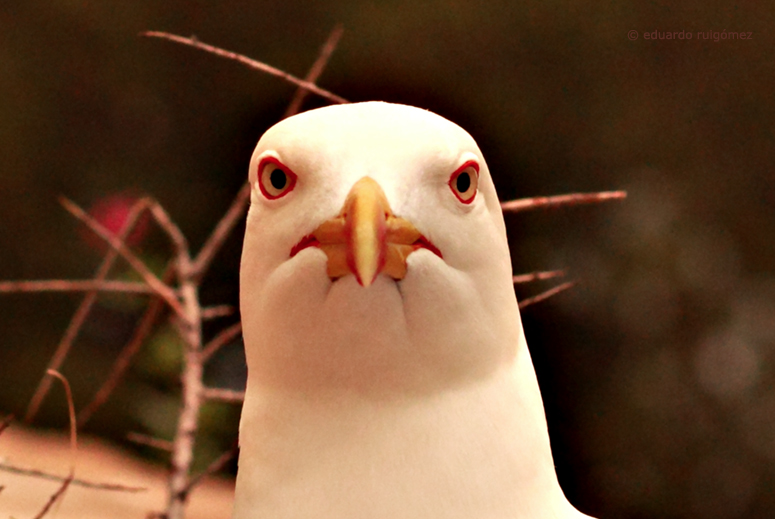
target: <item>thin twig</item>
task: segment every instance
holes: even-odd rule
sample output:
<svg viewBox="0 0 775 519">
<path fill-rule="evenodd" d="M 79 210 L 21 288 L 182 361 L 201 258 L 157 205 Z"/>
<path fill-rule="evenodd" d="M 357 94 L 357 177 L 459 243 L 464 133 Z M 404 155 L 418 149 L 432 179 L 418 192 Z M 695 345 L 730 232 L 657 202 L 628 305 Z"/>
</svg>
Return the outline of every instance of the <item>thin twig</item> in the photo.
<svg viewBox="0 0 775 519">
<path fill-rule="evenodd" d="M 77 417 L 77 423 L 79 427 L 83 427 L 93 415 L 108 399 L 116 387 L 123 378 L 137 353 L 152 330 L 158 319 L 166 308 L 163 300 L 159 298 L 153 298 L 139 322 L 131 338 L 124 347 L 115 361 L 108 376 L 89 404 L 82 408 Z M 165 283 L 169 283 L 174 276 L 175 271 L 173 262 L 169 263 L 161 280 Z"/>
<path fill-rule="evenodd" d="M 202 309 L 202 320 L 211 320 L 222 317 L 226 317 L 232 315 L 236 310 L 235 306 L 229 305 L 219 305 L 215 306 L 207 307 Z"/>
<path fill-rule="evenodd" d="M 201 280 L 213 259 L 222 246 L 229 234 L 246 210 L 250 197 L 250 185 L 246 183 L 241 189 L 227 212 L 218 223 L 216 227 L 196 257 L 193 261 L 193 269 L 197 278 Z M 322 48 L 320 54 L 301 84 L 297 84 L 298 88 L 283 117 L 286 118 L 297 113 L 306 94 L 311 91 L 316 91 L 308 86 L 313 85 L 325 68 L 342 35 L 343 29 L 341 25 L 337 25 Z M 186 44 L 197 43 L 201 49 L 203 44 L 194 40 L 167 38 Z M 171 36 L 164 33 L 147 32 L 144 36 L 153 36 L 165 38 Z M 221 51 L 226 53 L 225 57 L 235 59 L 228 51 Z M 340 103 L 347 103 L 345 99 L 337 97 Z M 210 50 L 210 46 L 206 46 L 205 50 Z"/>
<path fill-rule="evenodd" d="M 8 414 L 0 423 L 0 434 L 6 430 L 11 424 L 15 419 L 15 415 L 13 414 Z"/>
<path fill-rule="evenodd" d="M 81 329 L 97 298 L 98 292 L 93 289 L 85 295 L 69 323 L 58 346 L 48 364 L 47 369 L 60 369 Z M 51 385 L 52 378 L 44 374 L 39 383 L 28 405 L 24 420 L 28 424 L 33 420 Z M 135 228 L 148 204 L 148 199 L 142 198 L 133 204 L 128 213 L 126 219 L 118 236 L 119 240 L 124 241 Z M 93 280 L 96 282 L 105 280 L 119 255 L 116 249 L 112 248 L 107 251 L 103 260 L 96 271 Z"/>
<path fill-rule="evenodd" d="M 337 24 L 330 34 L 327 40 L 323 46 L 317 59 L 309 71 L 304 80 L 311 84 L 315 84 L 325 68 L 331 56 L 335 50 L 343 33 L 343 28 L 342 24 Z M 303 102 L 309 93 L 308 89 L 299 86 L 295 93 L 283 116 L 283 120 L 299 112 Z"/>
<path fill-rule="evenodd" d="M 348 101 L 341 97 L 316 85 L 298 78 L 277 68 L 234 52 L 226 50 L 201 42 L 194 38 L 188 38 L 164 32 L 156 31 L 140 32 L 140 36 L 160 38 L 165 39 L 202 50 L 215 55 L 240 62 L 250 67 L 280 78 L 295 85 L 299 86 L 328 100 L 335 103 L 347 103 Z"/>
<path fill-rule="evenodd" d="M 159 203 L 152 199 L 149 208 L 152 215 L 159 225 L 168 235 L 178 253 L 190 257 L 187 240 L 180 229 L 172 220 L 169 215 Z"/>
<path fill-rule="evenodd" d="M 66 378 L 56 370 L 51 369 L 47 369 L 47 374 L 60 380 L 64 387 L 67 399 L 70 428 L 70 432 L 71 462 L 68 477 L 63 480 L 59 488 L 52 494 L 47 502 L 34 519 L 40 519 L 44 517 L 55 503 L 64 495 L 75 476 L 75 460 L 77 453 L 77 433 L 74 404 L 70 385 Z"/>
<path fill-rule="evenodd" d="M 244 391 L 240 391 L 220 388 L 203 388 L 202 393 L 202 397 L 207 400 L 224 402 L 225 403 L 231 403 L 240 404 L 244 401 L 245 393 Z"/>
<path fill-rule="evenodd" d="M 193 261 L 193 269 L 199 279 L 204 275 L 214 257 L 220 249 L 233 228 L 246 211 L 251 192 L 250 185 L 245 183 L 227 212 L 218 223 L 215 229 Z M 307 85 L 314 85 L 314 81 L 322 74 L 323 70 L 341 35 L 343 29 L 337 25 L 322 49 L 320 55 L 307 75 L 304 84 L 298 84 L 299 88 L 296 93 L 294 99 L 303 94 L 312 90 Z M 301 102 L 292 101 L 286 110 L 284 117 L 292 116 L 298 111 Z M 146 35 L 156 36 L 156 33 L 146 33 Z M 346 103 L 348 101 L 342 99 L 340 102 Z"/>
<path fill-rule="evenodd" d="M 195 259 L 190 260 L 179 243 L 177 256 L 182 310 L 173 321 L 178 327 L 186 345 L 181 376 L 182 394 L 182 404 L 173 441 L 171 459 L 171 471 L 168 481 L 168 500 L 164 518 L 169 519 L 182 519 L 191 483 L 189 478 L 201 406 L 204 400 L 203 371 L 202 327 L 203 313 L 198 294 L 199 284 L 215 256 L 236 224 L 244 216 L 251 192 L 250 186 L 246 182 L 241 189 L 229 209 L 220 220 Z M 212 52 L 220 56 L 246 63 L 284 78 L 307 90 L 319 94 L 324 91 L 308 81 L 301 81 L 283 72 L 245 57 L 189 39 L 164 33 L 150 32 L 143 35 L 164 38 Z M 328 97 L 337 102 L 347 102 L 338 96 Z M 210 350 L 211 355 L 220 346 L 214 346 Z"/>
<path fill-rule="evenodd" d="M 42 519 L 48 512 L 51 508 L 64 494 L 73 480 L 72 472 L 62 483 L 58 489 L 52 494 L 47 502 L 38 514 L 33 519 Z"/>
<path fill-rule="evenodd" d="M 529 306 L 543 301 L 553 296 L 570 288 L 577 283 L 574 281 L 564 283 L 530 298 L 525 299 L 519 303 L 519 308 L 522 309 Z"/>
<path fill-rule="evenodd" d="M 0 293 L 18 292 L 22 293 L 33 292 L 111 292 L 130 293 L 146 295 L 156 293 L 149 285 L 139 282 L 129 282 L 110 280 L 98 280 L 94 279 L 84 280 L 73 280 L 56 279 L 52 280 L 40 280 L 6 281 L 0 282 Z"/>
<path fill-rule="evenodd" d="M 238 322 L 224 329 L 220 332 L 204 346 L 201 356 L 201 361 L 205 363 L 221 348 L 239 335 L 242 331 L 241 322 Z"/>
<path fill-rule="evenodd" d="M 62 374 L 55 370 L 51 369 L 47 369 L 47 374 L 60 380 L 64 387 L 68 406 L 68 412 L 70 431 L 71 464 L 71 473 L 74 473 L 75 459 L 77 452 L 77 431 L 75 409 L 70 385 L 67 379 Z"/>
<path fill-rule="evenodd" d="M 183 336 L 187 346 L 184 351 L 184 366 L 181 378 L 182 386 L 182 404 L 174 437 L 171 461 L 171 472 L 168 482 L 169 491 L 167 513 L 168 519 L 182 519 L 184 515 L 184 509 L 187 498 L 186 488 L 188 484 L 190 467 L 193 461 L 193 453 L 198 425 L 199 414 L 202 402 L 202 391 L 203 365 L 198 358 L 201 346 L 201 320 L 198 327 L 189 325 L 189 332 Z M 193 302 L 198 305 L 198 300 Z"/>
<path fill-rule="evenodd" d="M 183 367 L 181 376 L 182 396 L 182 405 L 179 412 L 171 453 L 171 471 L 168 483 L 169 492 L 167 514 L 170 519 L 183 519 L 187 495 L 185 488 L 188 482 L 199 423 L 199 416 L 202 403 L 201 390 L 203 386 L 203 364 L 200 357 L 202 346 L 202 309 L 200 301 L 198 280 L 187 249 L 177 243 L 176 261 L 183 307 L 183 314 L 178 323 L 185 346 L 183 353 Z"/>
<path fill-rule="evenodd" d="M 164 451 L 171 452 L 172 450 L 172 443 L 171 441 L 153 437 L 143 434 L 135 432 L 130 432 L 125 436 L 128 440 L 134 443 L 151 447 Z"/>
<path fill-rule="evenodd" d="M 134 487 L 111 483 L 100 483 L 74 478 L 70 481 L 72 485 L 91 489 L 111 491 L 136 492 L 143 492 L 149 490 L 144 487 Z M 33 469 L 27 469 L 3 463 L 0 463 L 0 470 L 19 475 L 33 477 L 40 479 L 59 482 L 63 482 L 68 478 Z"/>
<path fill-rule="evenodd" d="M 60 201 L 66 210 L 82 221 L 94 232 L 104 240 L 120 254 L 158 295 L 163 298 L 172 309 L 181 317 L 185 318 L 185 313 L 173 289 L 164 283 L 120 240 L 91 216 L 69 199 L 61 197 Z"/>
<path fill-rule="evenodd" d="M 519 199 L 500 203 L 503 212 L 514 213 L 529 210 L 543 208 L 552 208 L 561 206 L 604 202 L 610 200 L 624 199 L 627 195 L 626 191 L 612 191 L 608 192 L 586 193 L 577 193 L 544 197 L 538 197 Z"/>
<path fill-rule="evenodd" d="M 220 471 L 239 453 L 239 446 L 238 441 L 235 441 L 230 449 L 211 462 L 202 472 L 191 478 L 185 492 L 188 493 L 196 486 L 207 477 Z"/>
<path fill-rule="evenodd" d="M 566 272 L 565 270 L 558 270 L 554 271 L 538 271 L 530 273 L 518 275 L 514 275 L 512 279 L 514 284 L 520 284 L 529 283 L 534 281 L 545 280 L 565 276 Z"/>
<path fill-rule="evenodd" d="M 192 263 L 193 274 L 200 282 L 215 256 L 222 246 L 228 236 L 237 223 L 243 216 L 246 211 L 250 197 L 251 189 L 249 184 L 245 182 L 229 208 L 217 225 Z"/>
</svg>

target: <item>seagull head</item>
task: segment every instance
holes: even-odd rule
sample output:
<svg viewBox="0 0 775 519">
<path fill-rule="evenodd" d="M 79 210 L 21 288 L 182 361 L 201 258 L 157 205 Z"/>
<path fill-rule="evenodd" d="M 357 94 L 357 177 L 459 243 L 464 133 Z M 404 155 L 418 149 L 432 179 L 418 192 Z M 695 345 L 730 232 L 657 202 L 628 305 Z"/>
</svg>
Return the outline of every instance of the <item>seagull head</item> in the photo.
<svg viewBox="0 0 775 519">
<path fill-rule="evenodd" d="M 274 125 L 260 139 L 250 162 L 249 179 L 252 189 L 241 269 L 241 309 L 249 370 L 265 383 L 354 387 L 364 391 L 384 386 L 418 390 L 456 383 L 485 374 L 514 353 L 521 330 L 511 279 L 511 264 L 501 209 L 487 166 L 473 138 L 463 129 L 438 115 L 413 107 L 377 102 L 329 106 L 299 114 Z"/>
</svg>

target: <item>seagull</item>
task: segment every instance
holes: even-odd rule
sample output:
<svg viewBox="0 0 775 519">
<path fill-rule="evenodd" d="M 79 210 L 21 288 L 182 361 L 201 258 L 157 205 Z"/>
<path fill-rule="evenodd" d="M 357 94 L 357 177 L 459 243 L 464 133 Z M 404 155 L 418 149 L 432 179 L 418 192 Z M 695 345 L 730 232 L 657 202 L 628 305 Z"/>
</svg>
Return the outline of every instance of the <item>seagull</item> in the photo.
<svg viewBox="0 0 775 519">
<path fill-rule="evenodd" d="M 250 163 L 249 180 L 252 190 L 240 270 L 240 307 L 249 377 L 240 424 L 240 451 L 233 519 L 560 519 L 589 518 L 569 504 L 556 478 L 542 401 L 523 331 L 513 286 L 510 256 L 501 208 L 487 165 L 473 138 L 459 126 L 429 111 L 398 104 L 367 102 L 318 108 L 284 119 L 260 138 Z"/>
</svg>

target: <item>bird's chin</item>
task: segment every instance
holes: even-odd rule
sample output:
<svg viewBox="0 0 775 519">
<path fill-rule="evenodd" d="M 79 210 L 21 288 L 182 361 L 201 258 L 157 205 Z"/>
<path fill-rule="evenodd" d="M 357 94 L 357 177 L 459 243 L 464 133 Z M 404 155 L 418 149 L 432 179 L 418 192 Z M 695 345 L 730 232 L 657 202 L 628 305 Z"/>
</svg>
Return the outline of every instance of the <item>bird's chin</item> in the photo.
<svg viewBox="0 0 775 519">
<path fill-rule="evenodd" d="M 389 304 L 394 305 L 403 303 L 401 289 L 401 285 L 402 281 L 394 279 L 384 274 L 379 274 L 368 288 L 360 285 L 354 275 L 349 274 L 347 275 L 330 281 L 330 287 L 326 297 L 329 301 L 334 300 L 338 300 L 340 304 L 344 304 L 344 300 L 360 301 L 360 304 Z"/>
<path fill-rule="evenodd" d="M 337 290 L 371 291 L 376 292 L 384 290 L 396 290 L 400 293 L 408 278 L 412 284 L 412 265 L 417 265 L 416 270 L 437 269 L 443 269 L 447 265 L 435 248 L 421 247 L 411 253 L 407 260 L 408 269 L 405 277 L 401 279 L 396 279 L 383 272 L 378 274 L 373 283 L 368 287 L 364 287 L 359 284 L 354 274 L 350 273 L 343 276 L 330 277 L 326 274 L 327 264 L 327 258 L 320 248 L 314 245 L 310 245 L 302 248 L 294 253 L 287 261 L 285 267 L 289 267 L 300 276 L 317 278 L 315 283 L 327 284 L 328 291 Z"/>
<path fill-rule="evenodd" d="M 243 334 L 251 348 L 247 350 L 249 371 L 254 379 L 296 390 L 300 388 L 341 387 L 369 393 L 402 387 L 402 391 L 423 391 L 473 380 L 502 362 L 503 351 L 487 351 L 484 345 L 502 343 L 488 337 L 499 332 L 469 273 L 456 269 L 430 251 L 418 250 L 407 258 L 407 274 L 403 280 L 397 281 L 381 273 L 369 287 L 362 287 L 353 274 L 332 280 L 326 274 L 326 254 L 311 246 L 277 266 L 254 293 L 243 291 L 243 311 L 253 319 L 243 321 Z M 474 331 L 468 326 L 471 322 L 482 324 Z"/>
</svg>

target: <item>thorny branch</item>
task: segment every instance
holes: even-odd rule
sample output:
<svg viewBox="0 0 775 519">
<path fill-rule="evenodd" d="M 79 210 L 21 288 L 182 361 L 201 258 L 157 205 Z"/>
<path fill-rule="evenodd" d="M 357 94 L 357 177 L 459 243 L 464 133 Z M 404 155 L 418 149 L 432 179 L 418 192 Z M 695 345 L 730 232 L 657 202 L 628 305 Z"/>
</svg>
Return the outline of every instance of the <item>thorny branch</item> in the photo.
<svg viewBox="0 0 775 519">
<path fill-rule="evenodd" d="M 148 489 L 144 487 L 135 487 L 112 483 L 105 483 L 95 482 L 76 478 L 72 478 L 70 485 L 92 489 L 110 491 L 117 491 L 133 493 L 146 492 Z M 40 479 L 63 483 L 67 478 L 35 469 L 27 469 L 4 463 L 0 463 L 0 470 L 18 475 L 34 477 Z"/>
<path fill-rule="evenodd" d="M 136 282 L 128 282 L 112 280 L 99 280 L 95 279 L 83 280 L 69 280 L 55 279 L 53 280 L 38 280 L 8 281 L 0 282 L 0 292 L 36 292 L 87 292 L 91 293 L 102 292 L 112 292 L 147 295 L 155 293 L 154 289 L 144 283 Z"/>
<path fill-rule="evenodd" d="M 201 356 L 202 362 L 207 362 L 218 350 L 240 335 L 242 330 L 241 323 L 239 322 L 224 329 L 215 336 L 203 349 Z"/>
<path fill-rule="evenodd" d="M 164 451 L 171 452 L 173 447 L 173 442 L 130 431 L 126 436 L 128 440 L 139 445 L 143 445 Z"/>
<path fill-rule="evenodd" d="M 214 388 L 203 388 L 202 393 L 202 397 L 207 400 L 219 401 L 226 403 L 242 403 L 244 400 L 245 392 L 228 389 Z"/>
<path fill-rule="evenodd" d="M 59 199 L 66 210 L 83 222 L 95 233 L 115 249 L 159 296 L 163 298 L 172 309 L 179 315 L 183 317 L 185 313 L 175 292 L 171 287 L 161 281 L 126 245 L 90 215 L 73 202 L 63 197 Z"/>
<path fill-rule="evenodd" d="M 163 300 L 155 297 L 150 303 L 135 329 L 134 333 L 117 357 L 108 376 L 89 404 L 80 411 L 77 416 L 77 423 L 79 427 L 83 427 L 91 417 L 107 400 L 126 373 L 132 361 L 152 331 L 157 321 L 166 309 Z M 174 265 L 171 261 L 162 277 L 162 282 L 170 283 L 175 273 Z"/>
<path fill-rule="evenodd" d="M 193 456 L 193 450 L 199 411 L 205 393 L 202 378 L 204 361 L 226 342 L 224 338 L 231 333 L 236 335 L 236 327 L 221 334 L 221 342 L 210 343 L 207 357 L 203 359 L 201 326 L 202 322 L 202 310 L 198 298 L 198 286 L 207 268 L 238 220 L 244 213 L 250 194 L 250 186 L 245 183 L 230 208 L 218 224 L 198 255 L 192 262 L 183 251 L 183 242 L 178 238 L 179 278 L 181 295 L 185 309 L 185 315 L 182 320 L 182 335 L 187 345 L 182 376 L 183 400 L 172 450 L 172 472 L 169 482 L 169 499 L 166 514 L 168 519 L 182 519 L 189 490 L 188 477 Z M 259 69 L 279 76 L 298 86 L 300 90 L 312 92 L 342 104 L 347 101 L 317 87 L 314 82 L 321 73 L 339 38 L 342 29 L 336 28 L 321 52 L 320 56 L 305 80 L 300 80 L 283 72 L 251 59 L 189 39 L 163 33 L 144 33 L 144 35 L 165 38 L 202 49 L 215 54 L 242 62 Z M 296 107 L 287 109 L 286 114 L 293 115 L 300 105 L 299 101 Z"/>
<path fill-rule="evenodd" d="M 556 277 L 560 277 L 564 276 L 566 272 L 563 270 L 557 270 L 555 271 L 541 271 L 529 273 L 528 274 L 516 275 L 513 276 L 512 280 L 514 284 L 520 284 L 529 283 L 535 281 L 551 279 Z"/>
<path fill-rule="evenodd" d="M 322 48 L 318 57 L 305 78 L 305 80 L 311 84 L 315 84 L 324 70 L 331 56 L 336 48 L 343 33 L 343 26 L 339 23 L 331 33 Z M 300 111 L 302 104 L 309 93 L 309 90 L 302 88 L 298 88 L 295 93 L 283 116 L 285 118 L 292 116 Z M 342 102 L 347 102 L 343 99 Z"/>
<path fill-rule="evenodd" d="M 87 213 L 66 198 L 61 200 L 64 207 L 111 246 L 92 279 L 75 281 L 57 280 L 0 282 L 0 292 L 87 291 L 49 364 L 48 375 L 43 378 L 27 410 L 26 421 L 32 420 L 48 390 L 51 376 L 60 378 L 67 389 L 73 448 L 75 453 L 76 424 L 83 425 L 108 398 L 123 378 L 134 357 L 168 308 L 173 311 L 173 318 L 185 343 L 183 368 L 181 376 L 182 400 L 175 436 L 172 442 L 134 433 L 127 434 L 130 440 L 170 452 L 172 469 L 169 481 L 169 498 L 165 512 L 155 515 L 167 519 L 182 519 L 186 500 L 191 490 L 205 477 L 221 470 L 237 453 L 237 444 L 217 458 L 200 474 L 189 477 L 201 406 L 207 400 L 240 404 L 244 399 L 244 391 L 204 387 L 203 367 L 212 356 L 241 333 L 241 323 L 235 323 L 221 330 L 205 344 L 202 335 L 202 321 L 232 314 L 235 309 L 225 305 L 203 308 L 199 298 L 199 287 L 213 260 L 240 219 L 244 216 L 251 195 L 251 186 L 244 184 L 227 211 L 219 221 L 197 255 L 191 256 L 186 238 L 164 209 L 152 199 L 143 198 L 134 205 L 121 232 L 115 236 Z M 152 295 L 151 300 L 132 337 L 121 352 L 104 384 L 76 419 L 67 381 L 56 371 L 64 361 L 99 293 L 105 291 Z M 166 39 L 232 60 L 281 78 L 298 88 L 283 117 L 297 114 L 307 94 L 313 93 L 335 103 L 348 103 L 345 99 L 315 85 L 343 33 L 339 25 L 332 32 L 304 80 L 259 61 L 188 38 L 162 32 L 146 31 L 142 36 Z M 175 256 L 160 279 L 127 247 L 125 240 L 144 212 L 149 212 L 159 226 L 169 236 Z M 626 192 L 616 191 L 529 198 L 503 202 L 501 206 L 504 212 L 516 212 L 625 198 Z M 0 469 L 63 483 L 35 519 L 41 519 L 71 484 L 98 489 L 136 492 L 144 489 L 110 484 L 88 482 L 74 478 L 74 465 L 66 479 L 38 471 L 0 464 Z M 143 284 L 106 279 L 119 255 L 144 279 Z M 513 276 L 515 285 L 565 276 L 565 270 L 537 272 Z M 575 282 L 567 282 L 520 302 L 520 309 L 542 301 L 573 286 Z M 0 432 L 14 419 L 8 416 L 0 425 Z M 177 289 L 172 285 L 177 277 Z"/>
<path fill-rule="evenodd" d="M 334 103 L 347 103 L 348 101 L 341 97 L 333 93 L 319 87 L 310 81 L 300 79 L 279 69 L 264 63 L 233 52 L 222 49 L 199 41 L 195 38 L 187 38 L 160 31 L 148 31 L 140 33 L 140 36 L 160 38 L 165 39 L 203 50 L 207 52 L 218 56 L 237 61 L 258 70 L 283 79 L 305 90 L 316 94 Z"/>
<path fill-rule="evenodd" d="M 210 320 L 218 318 L 232 315 L 236 310 L 235 306 L 229 305 L 220 305 L 216 306 L 208 307 L 202 309 L 202 320 Z"/>
<path fill-rule="evenodd" d="M 564 283 L 537 295 L 523 300 L 519 304 L 519 308 L 523 309 L 529 306 L 543 301 L 553 296 L 570 288 L 577 283 L 574 281 Z"/>
<path fill-rule="evenodd" d="M 625 191 L 613 191 L 609 192 L 585 193 L 577 193 L 544 197 L 534 197 L 501 202 L 501 207 L 504 213 L 514 213 L 528 210 L 548 208 L 581 204 L 597 203 L 605 201 L 620 199 L 624 199 L 627 195 Z"/>
<path fill-rule="evenodd" d="M 45 516 L 52 506 L 64 495 L 75 476 L 75 460 L 77 452 L 77 435 L 74 405 L 70 385 L 66 378 L 57 371 L 52 369 L 48 369 L 47 374 L 60 380 L 64 386 L 67 400 L 70 429 L 71 457 L 71 461 L 68 475 L 62 482 L 59 488 L 52 494 L 47 502 L 34 519 L 40 519 Z"/>
<path fill-rule="evenodd" d="M 232 446 L 231 449 L 223 453 L 210 463 L 202 472 L 191 478 L 186 489 L 187 494 L 205 478 L 216 473 L 221 471 L 230 461 L 236 457 L 239 451 L 238 441 L 235 441 Z"/>
<path fill-rule="evenodd" d="M 8 414 L 0 423 L 0 434 L 8 428 L 13 421 L 14 421 L 15 417 L 13 414 Z"/>
<path fill-rule="evenodd" d="M 97 298 L 97 291 L 93 290 L 87 293 L 73 316 L 47 368 L 56 370 L 60 368 Z M 119 241 L 124 241 L 134 229 L 148 203 L 147 199 L 140 199 L 131 207 L 124 224 L 117 237 Z M 52 380 L 48 375 L 44 374 L 28 406 L 25 417 L 27 424 L 32 421 L 48 391 Z M 118 257 L 118 250 L 110 248 L 102 262 L 95 273 L 94 282 L 103 282 L 106 278 Z"/>
<path fill-rule="evenodd" d="M 215 228 L 196 257 L 193 261 L 192 270 L 197 280 L 201 281 L 204 274 L 208 269 L 216 254 L 221 248 L 227 237 L 245 213 L 250 197 L 251 189 L 249 183 L 244 183 L 228 210 L 217 224 Z"/>
</svg>

